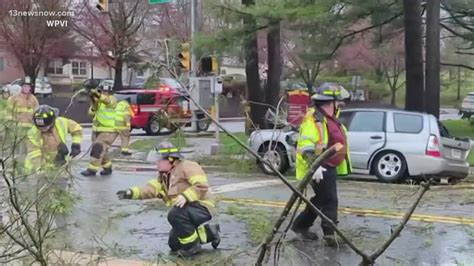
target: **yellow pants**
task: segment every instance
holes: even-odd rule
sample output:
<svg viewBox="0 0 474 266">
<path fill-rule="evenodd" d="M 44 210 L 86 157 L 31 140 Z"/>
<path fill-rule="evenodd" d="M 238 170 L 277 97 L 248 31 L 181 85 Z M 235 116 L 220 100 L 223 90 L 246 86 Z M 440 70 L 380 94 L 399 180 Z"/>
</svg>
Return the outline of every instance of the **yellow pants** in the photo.
<svg viewBox="0 0 474 266">
<path fill-rule="evenodd" d="M 92 137 L 94 140 L 94 144 L 93 142 L 90 155 L 91 159 L 88 169 L 96 172 L 102 168 L 112 168 L 112 162 L 110 157 L 108 153 L 108 150 L 116 139 L 119 134 L 112 132 L 94 132 Z"/>
<path fill-rule="evenodd" d="M 129 129 L 124 129 L 126 130 L 119 131 L 119 134 L 121 142 L 121 151 L 123 152 L 127 152 L 129 151 L 130 137 L 131 133 Z"/>
</svg>

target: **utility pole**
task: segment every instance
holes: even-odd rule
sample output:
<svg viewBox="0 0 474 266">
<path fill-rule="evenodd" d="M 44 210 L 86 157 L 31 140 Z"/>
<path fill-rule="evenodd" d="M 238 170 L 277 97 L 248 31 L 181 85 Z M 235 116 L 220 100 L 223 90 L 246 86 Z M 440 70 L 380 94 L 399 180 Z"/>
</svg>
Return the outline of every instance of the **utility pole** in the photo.
<svg viewBox="0 0 474 266">
<path fill-rule="evenodd" d="M 196 29 L 196 0 L 191 0 L 191 48 L 191 60 L 190 77 L 196 77 L 196 56 L 194 50 L 194 40 Z"/>
</svg>

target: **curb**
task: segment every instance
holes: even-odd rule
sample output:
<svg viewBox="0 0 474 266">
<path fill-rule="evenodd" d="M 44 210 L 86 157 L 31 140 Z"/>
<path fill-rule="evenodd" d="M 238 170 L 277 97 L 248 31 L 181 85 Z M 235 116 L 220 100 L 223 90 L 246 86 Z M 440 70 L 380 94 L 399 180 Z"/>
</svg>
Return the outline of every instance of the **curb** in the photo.
<svg viewBox="0 0 474 266">
<path fill-rule="evenodd" d="M 126 166 L 122 166 L 118 165 L 119 166 L 114 166 L 115 169 L 123 171 L 132 172 L 157 172 L 158 170 L 156 167 L 152 166 L 151 165 L 147 167 L 146 166 L 140 167 L 142 166 L 136 167 L 138 166 L 129 166 L 131 167 Z M 204 171 L 225 171 L 225 167 L 209 166 L 201 165 Z"/>
</svg>

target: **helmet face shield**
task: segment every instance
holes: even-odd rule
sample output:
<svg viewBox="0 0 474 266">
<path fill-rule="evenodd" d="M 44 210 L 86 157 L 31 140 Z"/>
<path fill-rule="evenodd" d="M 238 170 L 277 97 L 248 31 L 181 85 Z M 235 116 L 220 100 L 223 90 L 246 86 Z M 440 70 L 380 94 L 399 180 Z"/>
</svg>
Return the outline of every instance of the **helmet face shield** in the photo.
<svg viewBox="0 0 474 266">
<path fill-rule="evenodd" d="M 183 157 L 178 148 L 175 147 L 172 143 L 168 142 L 161 142 L 156 148 L 159 154 L 161 154 L 162 159 L 169 160 L 175 160 L 172 158 L 179 159 L 183 158 Z"/>
<path fill-rule="evenodd" d="M 42 105 L 38 107 L 33 116 L 33 121 L 35 125 L 39 128 L 44 128 L 51 127 L 54 123 L 55 120 L 58 115 L 59 110 L 50 106 L 46 105 Z"/>
</svg>

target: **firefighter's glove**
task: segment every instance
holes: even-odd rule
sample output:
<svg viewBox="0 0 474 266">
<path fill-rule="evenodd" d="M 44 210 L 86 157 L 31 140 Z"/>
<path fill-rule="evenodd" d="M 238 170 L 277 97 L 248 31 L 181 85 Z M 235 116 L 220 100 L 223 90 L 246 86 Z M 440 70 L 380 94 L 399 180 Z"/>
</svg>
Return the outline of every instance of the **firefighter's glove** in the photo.
<svg viewBox="0 0 474 266">
<path fill-rule="evenodd" d="M 185 206 L 183 205 L 185 205 L 187 201 L 185 197 L 182 195 L 178 195 L 176 199 L 176 201 L 174 205 L 176 207 L 181 208 Z"/>
<path fill-rule="evenodd" d="M 67 146 L 65 143 L 61 143 L 58 145 L 58 149 L 57 154 L 55 160 L 56 165 L 61 165 L 65 163 L 66 161 L 66 157 L 69 153 L 69 151 Z"/>
<path fill-rule="evenodd" d="M 71 148 L 70 156 L 73 158 L 75 157 L 81 153 L 81 145 L 78 143 L 72 143 Z"/>
<path fill-rule="evenodd" d="M 313 181 L 314 179 L 316 183 L 320 183 L 321 180 L 323 180 L 323 173 L 327 170 L 324 167 L 320 166 L 314 173 L 312 177 Z"/>
<path fill-rule="evenodd" d="M 129 190 L 121 190 L 116 193 L 117 196 L 119 200 L 128 199 L 132 199 L 133 194 L 132 191 L 132 190 L 128 189 Z"/>
<path fill-rule="evenodd" d="M 95 89 L 91 89 L 89 92 L 89 97 L 90 97 L 92 101 L 98 101 L 100 98 L 101 94 Z"/>
</svg>

